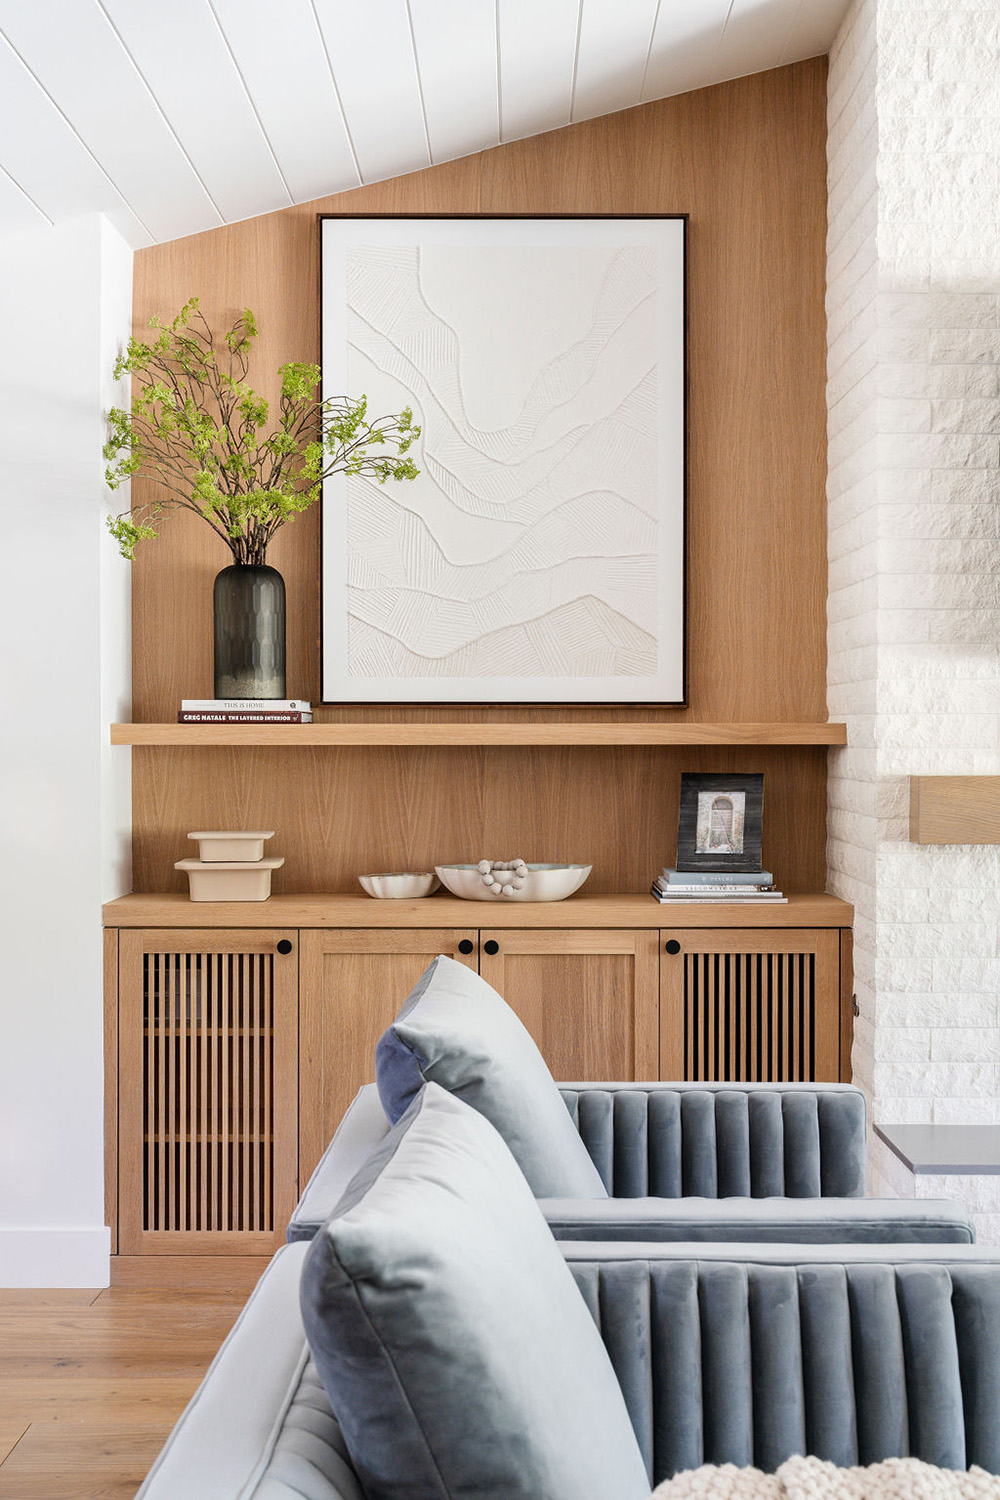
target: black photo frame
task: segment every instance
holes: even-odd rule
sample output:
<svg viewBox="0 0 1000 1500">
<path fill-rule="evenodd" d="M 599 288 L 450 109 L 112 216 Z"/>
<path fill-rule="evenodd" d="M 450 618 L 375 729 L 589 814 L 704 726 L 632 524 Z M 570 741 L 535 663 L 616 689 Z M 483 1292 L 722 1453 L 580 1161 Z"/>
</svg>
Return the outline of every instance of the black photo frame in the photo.
<svg viewBox="0 0 1000 1500">
<path fill-rule="evenodd" d="M 713 773 L 682 773 L 679 812 L 676 869 L 680 872 L 712 871 L 738 873 L 749 873 L 761 870 L 762 846 L 763 774 Z"/>
</svg>

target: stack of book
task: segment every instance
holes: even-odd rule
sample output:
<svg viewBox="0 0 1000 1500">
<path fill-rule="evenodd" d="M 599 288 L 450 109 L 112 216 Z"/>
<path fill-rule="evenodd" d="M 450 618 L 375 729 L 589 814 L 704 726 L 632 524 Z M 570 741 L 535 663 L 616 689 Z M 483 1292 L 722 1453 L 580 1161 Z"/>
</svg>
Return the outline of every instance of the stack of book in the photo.
<svg viewBox="0 0 1000 1500">
<path fill-rule="evenodd" d="M 772 873 L 763 871 L 745 872 L 731 872 L 709 871 L 694 873 L 665 868 L 652 884 L 652 896 L 661 903 L 681 905 L 694 902 L 717 904 L 787 904 L 787 899 L 773 883 Z"/>
<path fill-rule="evenodd" d="M 178 723 L 197 724 L 296 724 L 312 722 L 311 702 L 294 699 L 223 699 L 219 700 L 183 700 L 178 716 Z"/>
</svg>

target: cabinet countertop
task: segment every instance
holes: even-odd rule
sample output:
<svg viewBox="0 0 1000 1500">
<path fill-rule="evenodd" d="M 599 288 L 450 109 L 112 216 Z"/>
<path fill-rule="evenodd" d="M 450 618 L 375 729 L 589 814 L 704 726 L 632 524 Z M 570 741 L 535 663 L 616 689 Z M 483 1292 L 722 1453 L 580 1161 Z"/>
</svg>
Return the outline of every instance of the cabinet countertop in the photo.
<svg viewBox="0 0 1000 1500">
<path fill-rule="evenodd" d="M 105 904 L 102 912 L 105 928 L 346 928 L 369 927 L 412 928 L 726 928 L 851 927 L 854 907 L 830 894 L 791 895 L 787 905 L 761 905 L 694 903 L 680 907 L 659 905 L 649 894 L 576 895 L 557 902 L 468 901 L 441 894 L 414 900 L 378 900 L 360 893 L 275 895 L 263 902 L 215 903 L 191 901 L 184 893 L 131 894 Z"/>
</svg>

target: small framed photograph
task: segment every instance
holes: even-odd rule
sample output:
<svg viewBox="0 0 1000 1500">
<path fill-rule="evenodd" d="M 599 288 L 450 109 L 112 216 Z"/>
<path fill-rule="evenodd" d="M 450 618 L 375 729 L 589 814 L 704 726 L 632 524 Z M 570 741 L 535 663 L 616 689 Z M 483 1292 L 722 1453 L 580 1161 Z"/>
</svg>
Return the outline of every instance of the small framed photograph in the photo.
<svg viewBox="0 0 1000 1500">
<path fill-rule="evenodd" d="M 676 869 L 683 872 L 713 871 L 741 873 L 761 870 L 763 790 L 763 774 L 682 773 L 681 785 Z"/>
</svg>

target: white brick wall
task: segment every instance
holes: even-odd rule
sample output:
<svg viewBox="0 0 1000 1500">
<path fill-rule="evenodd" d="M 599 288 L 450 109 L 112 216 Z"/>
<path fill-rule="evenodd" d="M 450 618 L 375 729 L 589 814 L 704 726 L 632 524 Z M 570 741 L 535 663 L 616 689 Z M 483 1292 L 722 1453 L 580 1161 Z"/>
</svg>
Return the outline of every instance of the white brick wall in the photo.
<svg viewBox="0 0 1000 1500">
<path fill-rule="evenodd" d="M 829 707 L 848 720 L 851 748 L 832 757 L 829 798 L 830 887 L 856 903 L 857 1021 L 853 1068 L 883 1121 L 1000 1122 L 1000 862 L 997 850 L 982 846 L 919 848 L 906 841 L 909 773 L 1000 772 L 1000 168 L 999 18 L 994 5 L 856 0 L 831 53 L 829 86 L 828 385 L 830 468 Z M 914 1179 L 879 1145 L 872 1152 L 873 1190 L 963 1197 L 976 1212 L 980 1237 L 1000 1244 L 1000 1178 Z"/>
</svg>

